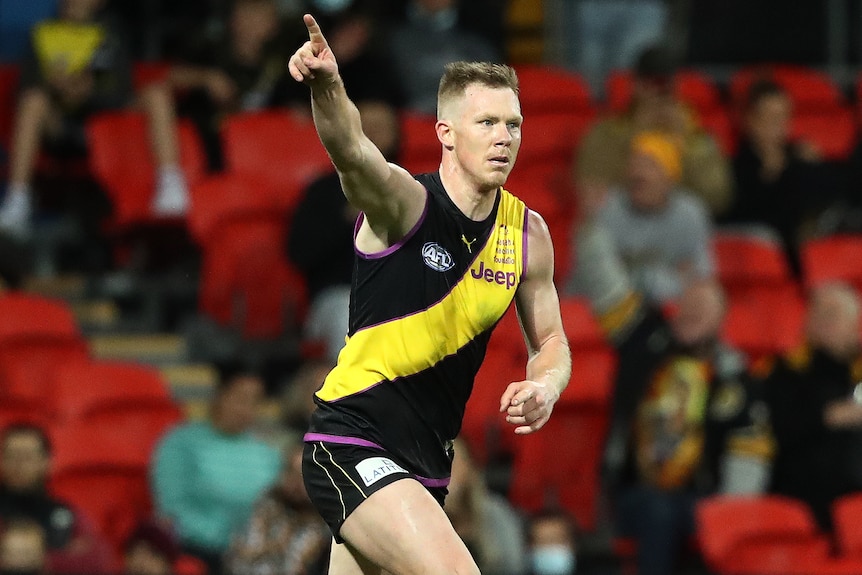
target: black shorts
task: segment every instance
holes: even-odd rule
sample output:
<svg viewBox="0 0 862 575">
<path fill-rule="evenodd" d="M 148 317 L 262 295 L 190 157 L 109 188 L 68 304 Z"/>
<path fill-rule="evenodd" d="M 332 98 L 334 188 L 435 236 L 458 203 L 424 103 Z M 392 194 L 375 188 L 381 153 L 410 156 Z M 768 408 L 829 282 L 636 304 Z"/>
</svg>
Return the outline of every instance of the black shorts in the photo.
<svg viewBox="0 0 862 575">
<path fill-rule="evenodd" d="M 408 471 L 405 465 L 387 452 L 384 448 L 365 439 L 311 433 L 306 435 L 302 467 L 305 486 L 311 501 L 330 528 L 337 543 L 344 542 L 339 534 L 342 525 L 348 516 L 371 494 L 400 479 L 411 478 L 422 484 L 442 507 L 446 496 L 449 479 L 434 479 L 422 477 Z"/>
</svg>

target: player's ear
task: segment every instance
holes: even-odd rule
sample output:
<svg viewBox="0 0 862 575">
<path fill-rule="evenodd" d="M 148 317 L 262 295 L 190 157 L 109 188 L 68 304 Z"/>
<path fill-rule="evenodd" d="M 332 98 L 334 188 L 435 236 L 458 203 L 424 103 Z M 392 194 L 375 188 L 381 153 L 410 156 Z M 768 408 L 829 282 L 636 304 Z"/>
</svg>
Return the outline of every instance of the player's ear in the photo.
<svg viewBox="0 0 862 575">
<path fill-rule="evenodd" d="M 454 142 L 454 134 L 450 125 L 447 120 L 438 120 L 435 126 L 436 133 L 439 140 L 443 146 L 450 150 L 453 148 Z"/>
</svg>

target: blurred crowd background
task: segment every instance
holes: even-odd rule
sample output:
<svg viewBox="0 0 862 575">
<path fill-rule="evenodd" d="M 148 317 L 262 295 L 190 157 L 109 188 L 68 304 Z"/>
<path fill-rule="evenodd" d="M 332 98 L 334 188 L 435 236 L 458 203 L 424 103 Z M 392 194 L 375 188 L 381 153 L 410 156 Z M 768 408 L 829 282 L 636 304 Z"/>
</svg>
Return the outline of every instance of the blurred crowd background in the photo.
<svg viewBox="0 0 862 575">
<path fill-rule="evenodd" d="M 286 75 L 286 60 L 307 36 L 300 15 L 309 11 L 320 21 L 369 136 L 389 159 L 417 173 L 437 169 L 441 153 L 434 129 L 437 84 L 446 61 L 487 60 L 512 64 L 518 72 L 524 124 L 520 158 L 506 186 L 546 219 L 555 245 L 555 277 L 573 357 L 573 375 L 546 430 L 517 439 L 497 413 L 500 393 L 528 361 L 514 309 L 498 324 L 466 413 L 445 511 L 488 575 L 641 574 L 862 575 L 862 359 L 859 291 L 862 279 L 862 3 L 852 1 L 572 0 L 0 0 L 0 574 L 268 575 L 325 573 L 330 534 L 309 504 L 300 476 L 299 449 L 316 391 L 345 341 L 355 218 L 311 122 L 308 90 Z"/>
</svg>

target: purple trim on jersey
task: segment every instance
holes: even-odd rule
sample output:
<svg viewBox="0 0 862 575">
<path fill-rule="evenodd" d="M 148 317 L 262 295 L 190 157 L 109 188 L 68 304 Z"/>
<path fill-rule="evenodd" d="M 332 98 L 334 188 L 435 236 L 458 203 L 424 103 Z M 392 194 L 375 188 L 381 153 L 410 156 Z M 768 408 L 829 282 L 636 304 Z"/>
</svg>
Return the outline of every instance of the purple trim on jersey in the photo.
<svg viewBox="0 0 862 575">
<path fill-rule="evenodd" d="M 529 217 L 530 209 L 525 207 L 524 223 L 523 228 L 522 246 L 523 258 L 523 266 L 521 279 L 523 280 L 524 277 L 527 272 L 528 258 L 528 229 Z"/>
<path fill-rule="evenodd" d="M 450 478 L 442 478 L 436 479 L 423 477 L 413 474 L 413 477 L 422 485 L 427 488 L 443 488 L 448 487 L 450 482 Z"/>
<path fill-rule="evenodd" d="M 308 442 L 312 442 L 317 441 L 348 445 L 353 445 L 363 447 L 375 448 L 380 450 L 385 451 L 383 447 L 373 442 L 363 439 L 358 438 L 317 433 L 306 433 L 303 438 L 303 441 Z"/>
<path fill-rule="evenodd" d="M 354 231 L 354 249 L 356 254 L 364 259 L 371 260 L 383 258 L 395 252 L 409 240 L 418 230 L 424 221 L 427 214 L 430 200 L 430 193 L 426 190 L 426 198 L 424 207 L 419 219 L 406 235 L 393 245 L 381 251 L 373 253 L 366 253 L 356 247 L 355 240 L 361 225 L 364 220 L 364 213 L 360 213 L 357 219 Z"/>
</svg>

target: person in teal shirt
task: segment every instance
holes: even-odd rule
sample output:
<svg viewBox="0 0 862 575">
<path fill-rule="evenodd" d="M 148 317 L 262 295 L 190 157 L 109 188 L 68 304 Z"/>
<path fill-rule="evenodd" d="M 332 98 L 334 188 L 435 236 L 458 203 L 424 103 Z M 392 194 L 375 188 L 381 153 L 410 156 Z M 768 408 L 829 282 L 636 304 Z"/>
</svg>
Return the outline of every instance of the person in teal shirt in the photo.
<svg viewBox="0 0 862 575">
<path fill-rule="evenodd" d="M 206 421 L 188 423 L 174 429 L 164 437 L 155 452 L 151 478 L 157 514 L 171 522 L 185 552 L 201 559 L 209 566 L 211 575 L 218 575 L 221 571 L 221 556 L 228 546 L 233 532 L 245 524 L 258 497 L 274 484 L 280 471 L 281 459 L 277 450 L 254 437 L 249 430 L 255 421 L 264 393 L 264 384 L 258 376 L 245 373 L 238 373 L 221 378 L 211 407 L 210 418 Z"/>
</svg>

